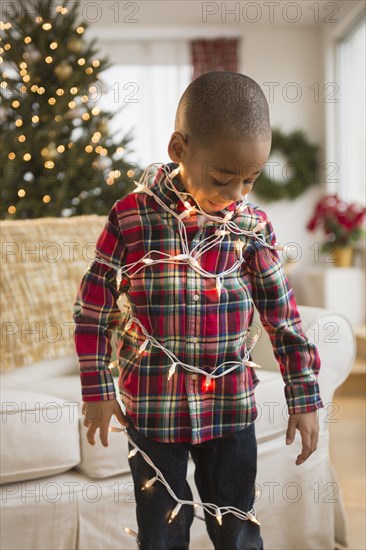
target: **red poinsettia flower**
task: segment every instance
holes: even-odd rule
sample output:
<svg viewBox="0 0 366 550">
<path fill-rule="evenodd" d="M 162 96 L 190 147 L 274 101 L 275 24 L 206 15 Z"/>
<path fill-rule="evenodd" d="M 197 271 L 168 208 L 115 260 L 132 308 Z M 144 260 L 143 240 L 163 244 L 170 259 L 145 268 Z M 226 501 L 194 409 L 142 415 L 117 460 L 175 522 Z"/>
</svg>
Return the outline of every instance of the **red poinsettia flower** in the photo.
<svg viewBox="0 0 366 550">
<path fill-rule="evenodd" d="M 345 247 L 353 244 L 360 239 L 364 232 L 362 225 L 366 212 L 366 208 L 356 203 L 348 203 L 344 201 L 336 194 L 330 194 L 322 197 L 315 206 L 313 214 L 305 227 L 310 231 L 315 231 L 316 228 L 321 228 L 327 236 L 327 240 L 323 245 L 323 251 L 330 243 L 341 247 Z"/>
</svg>

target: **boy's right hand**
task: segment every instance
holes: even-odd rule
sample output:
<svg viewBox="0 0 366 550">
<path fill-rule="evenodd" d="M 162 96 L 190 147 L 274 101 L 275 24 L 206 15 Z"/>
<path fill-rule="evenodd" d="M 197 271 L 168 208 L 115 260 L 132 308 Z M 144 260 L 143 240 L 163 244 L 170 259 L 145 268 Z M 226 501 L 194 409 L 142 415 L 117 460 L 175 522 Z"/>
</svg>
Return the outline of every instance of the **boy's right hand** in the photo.
<svg viewBox="0 0 366 550">
<path fill-rule="evenodd" d="M 84 419 L 83 425 L 88 428 L 86 435 L 87 440 L 91 445 L 95 445 L 95 441 L 94 437 L 97 428 L 99 428 L 101 444 L 106 447 L 108 446 L 108 429 L 112 415 L 114 414 L 119 422 L 124 426 L 128 426 L 129 422 L 123 413 L 119 403 L 115 398 L 111 400 L 87 402 L 83 402 L 82 412 Z"/>
</svg>

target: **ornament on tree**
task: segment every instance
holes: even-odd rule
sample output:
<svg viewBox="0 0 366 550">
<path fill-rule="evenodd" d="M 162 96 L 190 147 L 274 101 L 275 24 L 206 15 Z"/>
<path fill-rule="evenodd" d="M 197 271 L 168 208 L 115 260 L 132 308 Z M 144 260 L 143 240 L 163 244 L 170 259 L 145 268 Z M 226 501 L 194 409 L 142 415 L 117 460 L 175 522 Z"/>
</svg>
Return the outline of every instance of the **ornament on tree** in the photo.
<svg viewBox="0 0 366 550">
<path fill-rule="evenodd" d="M 68 40 L 66 46 L 69 51 L 73 53 L 80 53 L 83 49 L 83 41 L 75 37 Z"/>
<path fill-rule="evenodd" d="M 48 146 L 47 150 L 48 149 L 46 157 L 49 160 L 53 160 L 57 158 L 59 154 L 56 148 L 55 143 L 51 142 Z"/>
<path fill-rule="evenodd" d="M 98 162 L 98 166 L 103 170 L 110 168 L 112 165 L 112 160 L 108 157 L 102 157 Z"/>
<path fill-rule="evenodd" d="M 102 118 L 98 126 L 98 131 L 103 135 L 107 135 L 109 131 L 108 119 L 104 118 Z"/>
<path fill-rule="evenodd" d="M 26 62 L 30 62 L 34 64 L 38 63 L 42 56 L 40 52 L 33 46 L 28 46 L 24 52 L 22 57 Z"/>
<path fill-rule="evenodd" d="M 70 78 L 73 73 L 73 69 L 71 65 L 65 61 L 62 61 L 59 65 L 55 67 L 54 72 L 58 79 L 62 81 L 66 81 Z"/>
<path fill-rule="evenodd" d="M 28 183 L 33 182 L 35 179 L 34 174 L 31 172 L 26 172 L 23 176 L 23 180 Z"/>
</svg>

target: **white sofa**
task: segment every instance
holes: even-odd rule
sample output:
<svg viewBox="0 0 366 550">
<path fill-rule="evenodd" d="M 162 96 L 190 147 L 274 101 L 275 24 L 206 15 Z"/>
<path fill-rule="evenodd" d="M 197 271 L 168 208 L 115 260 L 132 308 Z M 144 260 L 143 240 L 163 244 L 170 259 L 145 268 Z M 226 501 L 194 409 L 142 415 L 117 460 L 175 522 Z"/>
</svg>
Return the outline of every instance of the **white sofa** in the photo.
<svg viewBox="0 0 366 550">
<path fill-rule="evenodd" d="M 2 222 L 2 237 L 8 253 L 3 264 L 4 297 L 1 304 L 5 319 L 2 347 L 6 361 L 16 358 L 17 364 L 3 363 L 1 381 L 1 549 L 10 549 L 120 549 L 136 549 L 136 540 L 124 531 L 125 526 L 137 531 L 133 487 L 127 460 L 127 440 L 121 432 L 109 432 L 109 447 L 102 447 L 98 436 L 94 447 L 87 443 L 81 415 L 81 396 L 77 356 L 73 350 L 72 330 L 54 342 L 43 329 L 39 340 L 36 329 L 27 339 L 28 322 L 41 318 L 48 330 L 59 311 L 58 327 L 69 324 L 77 286 L 93 252 L 86 257 L 80 252 L 96 240 L 106 220 L 103 216 L 80 216 L 63 220 L 48 218 L 42 220 Z M 259 414 L 256 424 L 258 447 L 258 465 L 256 513 L 260 521 L 266 550 L 334 550 L 336 543 L 347 545 L 342 493 L 329 457 L 329 423 L 341 421 L 341 413 L 332 403 L 334 391 L 348 377 L 355 355 L 355 340 L 351 326 L 345 316 L 318 308 L 299 306 L 305 332 L 318 346 L 322 364 L 319 380 L 324 409 L 319 410 L 320 438 L 317 451 L 301 466 L 294 465 L 301 448 L 299 432 L 292 446 L 285 446 L 286 410 L 282 379 L 265 330 L 252 352 L 253 360 L 263 366 L 257 373 L 261 381 L 256 390 Z M 20 244 L 38 243 L 40 250 L 50 243 L 58 243 L 60 247 L 71 242 L 79 242 L 79 254 L 59 258 L 57 265 L 46 255 L 23 257 Z M 196 517 L 192 526 L 190 549 L 197 550 L 213 548 L 202 520 Z M 187 479 L 197 498 L 191 460 Z M 22 286 L 23 297 L 16 294 Z M 260 323 L 257 312 L 254 321 Z M 112 425 L 119 426 L 115 419 Z"/>
</svg>

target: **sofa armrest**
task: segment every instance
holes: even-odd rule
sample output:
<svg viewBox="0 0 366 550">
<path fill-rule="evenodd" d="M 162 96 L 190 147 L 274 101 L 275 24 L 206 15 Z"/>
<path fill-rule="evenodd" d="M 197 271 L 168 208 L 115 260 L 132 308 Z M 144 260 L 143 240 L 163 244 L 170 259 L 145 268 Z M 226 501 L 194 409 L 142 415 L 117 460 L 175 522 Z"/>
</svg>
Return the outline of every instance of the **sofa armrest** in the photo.
<svg viewBox="0 0 366 550">
<path fill-rule="evenodd" d="M 336 312 L 326 309 L 302 305 L 298 307 L 304 331 L 309 340 L 317 346 L 321 362 L 319 377 L 320 392 L 324 405 L 332 400 L 335 390 L 343 383 L 350 373 L 356 354 L 356 347 L 355 336 L 352 326 L 346 317 Z M 253 319 L 253 325 L 260 328 L 261 334 L 251 354 L 254 361 L 265 369 L 280 372 L 278 363 L 274 355 L 270 339 L 261 322 L 258 312 L 255 307 Z"/>
</svg>

